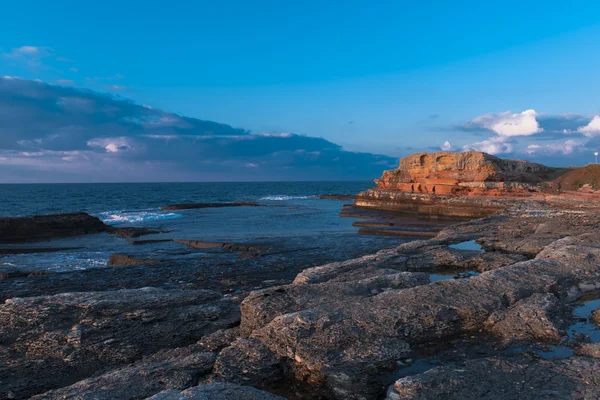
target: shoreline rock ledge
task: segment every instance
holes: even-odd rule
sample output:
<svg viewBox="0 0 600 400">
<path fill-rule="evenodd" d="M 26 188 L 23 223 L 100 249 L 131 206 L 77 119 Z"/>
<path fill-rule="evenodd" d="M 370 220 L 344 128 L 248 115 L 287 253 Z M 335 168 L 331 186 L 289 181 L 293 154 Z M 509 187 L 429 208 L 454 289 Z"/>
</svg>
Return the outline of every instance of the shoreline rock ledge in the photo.
<svg viewBox="0 0 600 400">
<path fill-rule="evenodd" d="M 569 197 L 583 197 L 586 193 L 561 186 L 562 176 L 575 173 L 586 168 L 555 168 L 520 160 L 506 160 L 481 152 L 471 152 L 457 153 L 446 152 L 426 153 L 416 153 L 401 159 L 398 169 L 385 171 L 381 178 L 375 180 L 376 187 L 358 194 L 354 203 L 354 207 L 417 213 L 423 215 L 453 217 L 483 217 L 511 207 L 525 199 L 543 202 L 563 201 Z"/>
</svg>

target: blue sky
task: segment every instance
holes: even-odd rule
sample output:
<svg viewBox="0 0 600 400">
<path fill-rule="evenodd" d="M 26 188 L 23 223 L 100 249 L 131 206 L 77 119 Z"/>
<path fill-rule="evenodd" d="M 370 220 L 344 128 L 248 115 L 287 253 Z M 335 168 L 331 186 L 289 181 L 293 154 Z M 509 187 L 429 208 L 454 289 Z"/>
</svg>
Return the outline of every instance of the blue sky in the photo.
<svg viewBox="0 0 600 400">
<path fill-rule="evenodd" d="M 156 122 L 167 115 L 224 123 L 247 132 L 259 148 L 267 137 L 283 141 L 268 153 L 239 154 L 225 151 L 238 135 L 229 135 L 227 144 L 213 143 L 219 150 L 196 145 L 189 159 L 177 163 L 177 157 L 158 157 L 152 152 L 158 135 L 173 148 L 174 135 L 203 136 L 207 125 L 195 123 L 184 132 L 146 133 L 117 121 L 119 137 L 93 118 L 81 119 L 81 109 L 64 119 L 64 108 L 50 115 L 47 108 L 23 100 L 8 121 L 0 109 L 0 135 L 12 138 L 12 145 L 0 143 L 0 167 L 6 170 L 3 181 L 94 180 L 146 180 L 151 165 L 161 162 L 160 180 L 229 180 L 236 170 L 240 179 L 307 179 L 330 175 L 332 179 L 368 178 L 396 158 L 417 151 L 481 149 L 503 157 L 524 158 L 556 165 L 585 164 L 600 143 L 599 95 L 600 91 L 600 3 L 593 1 L 521 1 L 485 2 L 480 1 L 378 2 L 374 5 L 356 1 L 300 2 L 266 1 L 183 1 L 172 3 L 153 1 L 58 2 L 24 1 L 4 4 L 0 20 L 0 76 L 17 77 L 22 82 L 1 83 L 4 110 L 15 110 L 12 100 L 38 85 L 49 84 L 43 95 L 61 104 L 60 96 L 74 98 L 81 87 L 94 91 L 76 95 L 104 105 L 95 95 L 112 96 L 112 106 L 124 109 L 130 122 L 141 114 L 127 105 L 131 102 L 153 110 Z M 128 176 L 93 168 L 108 156 L 111 163 L 127 165 L 133 170 Z M 214 170 L 193 163 L 210 152 Z M 61 162 L 52 151 L 79 152 L 77 157 L 88 157 L 88 164 L 69 153 Z M 304 159 L 274 158 L 291 151 L 306 155 Z M 45 138 L 59 135 L 65 148 L 50 143 Z M 99 142 L 115 145 L 116 151 L 86 144 Z M 337 156 L 327 153 L 335 148 L 346 162 L 335 165 Z M 34 112 L 41 120 L 36 127 L 28 125 Z M 85 137 L 86 146 L 72 144 Z M 313 147 L 319 137 L 324 148 Z"/>
</svg>

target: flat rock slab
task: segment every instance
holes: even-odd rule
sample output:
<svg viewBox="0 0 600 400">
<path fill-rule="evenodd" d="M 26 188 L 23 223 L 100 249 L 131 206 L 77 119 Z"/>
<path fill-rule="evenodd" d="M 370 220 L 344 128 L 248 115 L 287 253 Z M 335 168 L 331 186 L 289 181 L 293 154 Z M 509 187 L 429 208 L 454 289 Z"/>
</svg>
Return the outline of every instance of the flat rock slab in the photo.
<svg viewBox="0 0 600 400">
<path fill-rule="evenodd" d="M 154 264 L 159 262 L 162 260 L 154 259 L 138 259 L 133 256 L 124 254 L 112 254 L 106 266 L 113 267 L 119 267 L 137 265 L 141 265 Z"/>
<path fill-rule="evenodd" d="M 597 378 L 600 373 L 600 360 L 591 358 L 575 357 L 557 360 L 542 360 L 523 357 L 513 358 L 492 358 L 468 361 L 462 365 L 439 367 L 418 375 L 406 377 L 397 381 L 388 392 L 386 400 L 432 400 L 436 399 L 455 400 L 525 400 L 548 399 L 600 399 L 600 383 Z"/>
<path fill-rule="evenodd" d="M 263 204 L 251 202 L 230 202 L 228 203 L 195 203 L 177 204 L 173 204 L 161 207 L 161 210 L 176 210 L 197 209 L 212 208 L 235 207 L 240 207 L 244 206 L 249 207 L 257 207 L 266 206 Z"/>
<path fill-rule="evenodd" d="M 98 218 L 85 213 L 69 213 L 63 214 L 44 215 L 23 217 L 0 218 L 0 242 L 8 243 L 47 239 L 59 237 L 64 237 L 106 232 L 110 227 L 106 225 Z"/>
<path fill-rule="evenodd" d="M 203 290 L 166 290 L 151 288 L 100 292 L 70 293 L 39 297 L 10 299 L 0 306 L 0 379 L 2 386 L 13 392 L 18 399 L 72 384 L 108 367 L 122 366 L 162 349 L 189 345 L 204 336 L 220 329 L 229 328 L 239 323 L 239 308 L 235 303 L 222 297 L 219 293 Z"/>
<path fill-rule="evenodd" d="M 32 400 L 132 400 L 148 397 L 165 390 L 174 389 L 182 390 L 196 385 L 200 379 L 211 372 L 215 359 L 215 353 L 199 351 L 195 345 L 190 347 L 161 351 L 132 365 L 115 369 L 104 374 L 83 380 L 69 386 L 32 397 Z"/>
</svg>

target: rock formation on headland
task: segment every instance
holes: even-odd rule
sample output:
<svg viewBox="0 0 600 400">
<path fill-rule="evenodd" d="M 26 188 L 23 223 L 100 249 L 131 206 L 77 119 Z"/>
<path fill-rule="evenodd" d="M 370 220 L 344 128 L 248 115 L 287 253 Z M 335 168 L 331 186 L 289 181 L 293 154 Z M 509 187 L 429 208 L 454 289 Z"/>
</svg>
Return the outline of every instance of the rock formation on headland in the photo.
<svg viewBox="0 0 600 400">
<path fill-rule="evenodd" d="M 577 169 L 555 168 L 520 160 L 505 160 L 485 153 L 472 151 L 459 153 L 445 152 L 414 154 L 401 159 L 399 168 L 393 170 L 385 171 L 380 179 L 375 180 L 377 187 L 360 193 L 355 200 L 355 206 L 411 212 L 433 215 L 467 217 L 485 216 L 499 210 L 513 206 L 516 201 L 526 198 L 557 202 L 556 195 L 582 196 L 584 191 L 594 192 L 595 187 L 582 180 L 574 182 L 576 178 L 567 178 L 575 174 L 579 176 L 581 170 L 592 166 Z M 591 182 L 596 182 L 589 176 L 600 177 L 600 170 L 595 169 L 584 176 Z"/>
</svg>

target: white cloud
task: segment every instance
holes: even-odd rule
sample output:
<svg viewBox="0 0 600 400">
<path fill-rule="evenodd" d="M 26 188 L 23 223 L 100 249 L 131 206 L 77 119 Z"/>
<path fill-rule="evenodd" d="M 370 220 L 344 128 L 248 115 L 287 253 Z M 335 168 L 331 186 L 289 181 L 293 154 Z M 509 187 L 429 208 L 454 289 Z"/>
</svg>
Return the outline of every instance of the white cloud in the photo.
<svg viewBox="0 0 600 400">
<path fill-rule="evenodd" d="M 509 111 L 503 113 L 495 114 L 490 113 L 474 118 L 469 125 L 479 126 L 490 130 L 496 133 L 500 136 L 508 137 L 521 136 L 529 136 L 543 131 L 536 118 L 538 114 L 532 109 L 517 113 L 512 113 Z"/>
<path fill-rule="evenodd" d="M 134 144 L 130 138 L 124 137 L 118 137 L 114 138 L 97 138 L 89 140 L 86 144 L 90 147 L 98 147 L 103 148 L 106 152 L 111 153 L 118 153 L 120 152 L 134 150 L 135 148 Z"/>
<path fill-rule="evenodd" d="M 444 151 L 452 151 L 456 150 L 454 148 L 449 141 L 445 141 L 440 147 L 441 150 Z"/>
<path fill-rule="evenodd" d="M 592 137 L 599 136 L 600 134 L 600 116 L 596 115 L 588 124 L 589 125 L 583 126 L 578 128 L 578 132 L 579 132 L 588 137 Z"/>
<path fill-rule="evenodd" d="M 549 154 L 562 154 L 567 155 L 571 154 L 576 151 L 585 149 L 586 141 L 578 140 L 567 140 L 563 142 L 558 142 L 552 143 L 545 145 L 531 144 L 526 148 L 525 153 L 530 154 L 548 153 Z"/>
<path fill-rule="evenodd" d="M 508 138 L 500 136 L 496 137 L 492 137 L 484 141 L 474 143 L 463 146 L 463 151 L 479 151 L 487 153 L 492 155 L 505 154 L 513 152 L 513 145 L 507 142 Z"/>
</svg>

